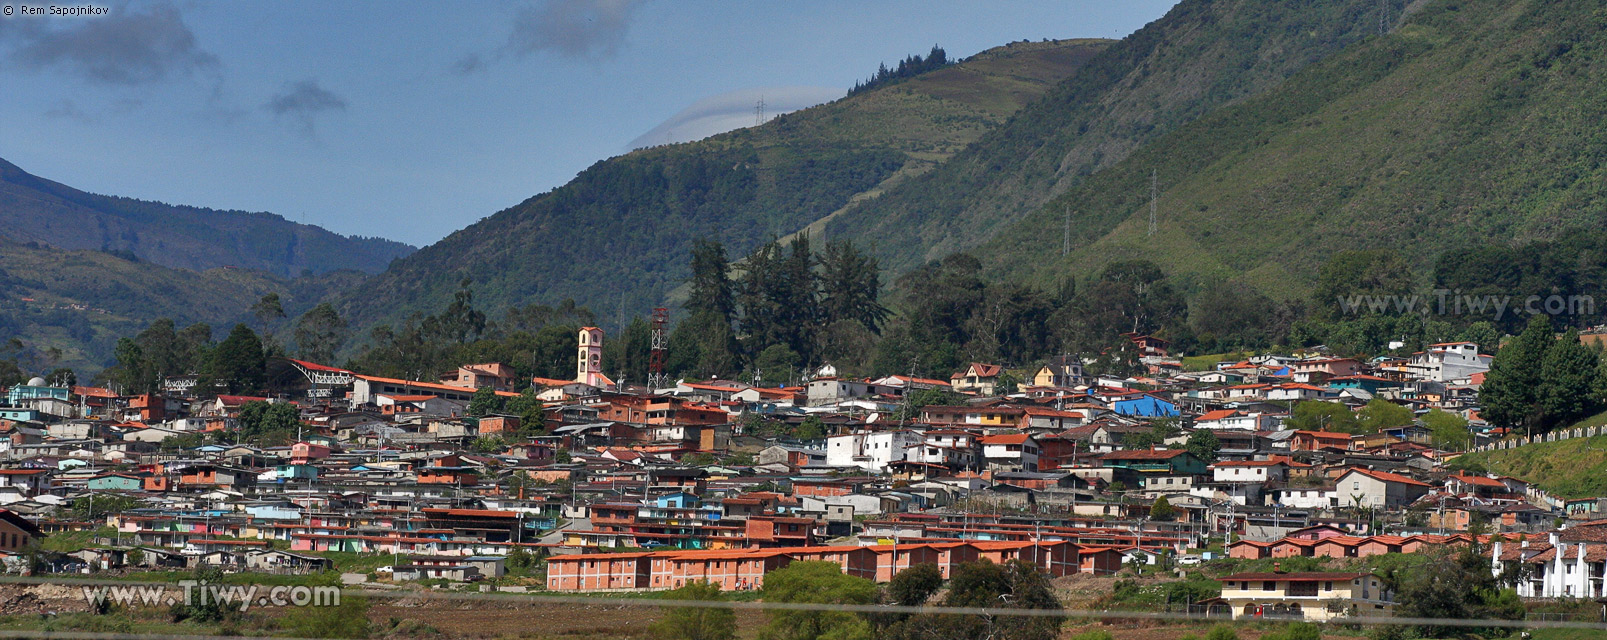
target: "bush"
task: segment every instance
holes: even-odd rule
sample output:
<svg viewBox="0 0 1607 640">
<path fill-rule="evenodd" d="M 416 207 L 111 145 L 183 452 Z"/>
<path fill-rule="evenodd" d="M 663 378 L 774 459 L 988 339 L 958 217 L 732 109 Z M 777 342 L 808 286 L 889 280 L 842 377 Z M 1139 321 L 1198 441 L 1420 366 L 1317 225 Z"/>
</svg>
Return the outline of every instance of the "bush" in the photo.
<svg viewBox="0 0 1607 640">
<path fill-rule="evenodd" d="M 1239 640 L 1237 632 L 1232 626 L 1224 624 L 1218 624 L 1211 629 L 1205 637 L 1205 640 Z"/>
<path fill-rule="evenodd" d="M 1115 640 L 1110 632 L 1103 630 L 1092 630 L 1073 636 L 1072 640 Z"/>
<path fill-rule="evenodd" d="M 895 603 L 904 606 L 920 606 L 942 587 L 943 579 L 938 566 L 930 563 L 921 563 L 906 569 L 894 576 L 887 586 L 888 593 Z"/>
<path fill-rule="evenodd" d="M 369 634 L 369 621 L 367 616 L 369 605 L 367 598 L 359 597 L 343 597 L 339 606 L 311 607 L 298 607 L 280 620 L 280 626 L 298 637 L 313 638 L 366 638 Z"/>
<path fill-rule="evenodd" d="M 1321 640 L 1321 634 L 1320 627 L 1310 623 L 1293 623 L 1273 632 L 1263 635 L 1261 640 Z"/>
</svg>

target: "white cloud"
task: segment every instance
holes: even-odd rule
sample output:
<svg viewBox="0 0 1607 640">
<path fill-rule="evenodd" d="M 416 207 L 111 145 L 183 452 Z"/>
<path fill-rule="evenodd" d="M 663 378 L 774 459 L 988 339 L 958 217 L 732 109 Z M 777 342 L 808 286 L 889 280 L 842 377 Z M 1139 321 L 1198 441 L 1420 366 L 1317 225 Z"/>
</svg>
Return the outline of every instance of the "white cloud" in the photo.
<svg viewBox="0 0 1607 640">
<path fill-rule="evenodd" d="M 755 107 L 760 100 L 764 101 L 767 118 L 831 101 L 843 97 L 846 91 L 840 88 L 800 86 L 745 89 L 712 96 L 698 101 L 632 141 L 628 149 L 692 141 L 733 130 L 754 125 L 756 121 Z"/>
</svg>

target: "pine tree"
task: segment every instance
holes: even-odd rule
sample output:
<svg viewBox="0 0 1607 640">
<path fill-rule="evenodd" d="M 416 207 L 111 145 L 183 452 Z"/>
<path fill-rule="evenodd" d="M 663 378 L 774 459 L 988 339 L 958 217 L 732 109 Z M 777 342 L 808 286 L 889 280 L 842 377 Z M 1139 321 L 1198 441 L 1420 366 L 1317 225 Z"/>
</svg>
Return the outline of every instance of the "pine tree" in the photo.
<svg viewBox="0 0 1607 640">
<path fill-rule="evenodd" d="M 1594 396 L 1597 379 L 1598 360 L 1591 350 L 1581 343 L 1577 332 L 1569 331 L 1561 338 L 1553 341 L 1545 353 L 1541 370 L 1542 383 L 1538 399 L 1544 414 L 1545 428 L 1549 428 L 1570 423 L 1585 416 L 1597 406 Z"/>
<path fill-rule="evenodd" d="M 1480 391 L 1481 415 L 1494 424 L 1505 426 L 1522 426 L 1531 430 L 1538 426 L 1540 415 L 1540 397 L 1543 367 L 1546 353 L 1554 341 L 1549 318 L 1543 315 L 1536 315 L 1531 318 L 1523 332 L 1496 353 Z"/>
<path fill-rule="evenodd" d="M 692 249 L 691 260 L 690 295 L 685 305 L 686 310 L 693 313 L 710 312 L 717 314 L 728 323 L 733 319 L 736 307 L 733 286 L 729 276 L 730 266 L 723 244 L 713 240 L 699 239 Z"/>
<path fill-rule="evenodd" d="M 828 242 L 820 258 L 820 278 L 822 324 L 828 325 L 845 320 L 857 321 L 873 333 L 879 333 L 890 312 L 877 301 L 881 286 L 878 261 L 858 251 L 849 240 Z"/>
</svg>

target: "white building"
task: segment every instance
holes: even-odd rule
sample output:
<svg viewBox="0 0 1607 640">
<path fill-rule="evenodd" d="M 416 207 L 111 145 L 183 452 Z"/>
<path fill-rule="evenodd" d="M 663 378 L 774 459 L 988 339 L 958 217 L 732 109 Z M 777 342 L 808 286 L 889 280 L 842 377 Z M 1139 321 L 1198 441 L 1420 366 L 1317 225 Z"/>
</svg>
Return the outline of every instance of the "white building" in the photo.
<svg viewBox="0 0 1607 640">
<path fill-rule="evenodd" d="M 1425 351 L 1413 354 L 1403 369 L 1406 375 L 1416 379 L 1440 382 L 1464 381 L 1470 379 L 1473 374 L 1486 372 L 1490 368 L 1491 356 L 1479 353 L 1478 345 L 1470 342 L 1431 344 Z"/>
<path fill-rule="evenodd" d="M 1277 506 L 1306 509 L 1328 509 L 1340 506 L 1336 490 L 1332 487 L 1282 487 L 1272 491 L 1270 499 Z"/>
<path fill-rule="evenodd" d="M 1270 481 L 1282 481 L 1287 478 L 1288 466 L 1284 461 L 1260 460 L 1243 460 L 1241 461 L 1223 461 L 1208 465 L 1213 473 L 1213 482 L 1247 482 L 1264 483 Z"/>
<path fill-rule="evenodd" d="M 911 431 L 883 431 L 877 432 L 844 434 L 827 438 L 826 465 L 834 467 L 856 467 L 870 473 L 885 473 L 892 462 L 901 461 L 909 448 L 921 443 L 921 435 Z"/>
<path fill-rule="evenodd" d="M 1027 433 L 1006 434 L 986 436 L 982 439 L 983 457 L 989 470 L 998 471 L 1037 471 L 1040 451 L 1035 440 Z"/>
<path fill-rule="evenodd" d="M 1341 506 L 1362 506 L 1387 509 L 1404 508 L 1428 492 L 1432 487 L 1428 484 L 1398 474 L 1360 469 L 1351 469 L 1335 480 L 1335 490 Z"/>
<path fill-rule="evenodd" d="M 1507 566 L 1516 563 L 1525 565 L 1529 568 L 1516 587 L 1519 597 L 1592 599 L 1607 596 L 1603 583 L 1607 578 L 1607 543 L 1589 541 L 1585 538 L 1603 539 L 1607 528 L 1595 523 L 1583 526 L 1567 528 L 1550 534 L 1546 542 L 1524 540 L 1516 542 L 1496 542 L 1492 544 L 1492 571 L 1499 576 Z"/>
<path fill-rule="evenodd" d="M 833 406 L 845 401 L 861 398 L 870 395 L 871 384 L 862 381 L 834 378 L 821 378 L 810 381 L 806 388 L 806 402 L 809 407 Z"/>
</svg>

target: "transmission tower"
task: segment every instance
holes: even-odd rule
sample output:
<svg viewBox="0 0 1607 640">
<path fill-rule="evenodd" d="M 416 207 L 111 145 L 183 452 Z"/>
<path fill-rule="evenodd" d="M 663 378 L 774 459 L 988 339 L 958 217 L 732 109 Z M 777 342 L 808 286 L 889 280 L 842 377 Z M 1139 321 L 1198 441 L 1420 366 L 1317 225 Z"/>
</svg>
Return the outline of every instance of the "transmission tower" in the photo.
<svg viewBox="0 0 1607 640">
<path fill-rule="evenodd" d="M 1157 178 L 1158 174 L 1156 169 L 1152 169 L 1152 173 L 1150 189 L 1150 197 L 1151 195 L 1148 235 L 1152 236 L 1155 232 L 1157 227 L 1157 205 L 1158 197 Z"/>
<path fill-rule="evenodd" d="M 1378 35 L 1385 35 L 1387 30 L 1388 0 L 1380 0 L 1378 16 Z"/>
<path fill-rule="evenodd" d="M 665 365 L 667 350 L 667 308 L 655 308 L 652 312 L 651 323 L 652 327 L 648 382 L 651 392 L 667 386 L 667 377 L 665 373 Z"/>
<path fill-rule="evenodd" d="M 1062 256 L 1069 255 L 1071 247 L 1071 208 L 1068 206 L 1065 211 L 1064 222 Z"/>
<path fill-rule="evenodd" d="M 766 104 L 763 96 L 761 95 L 755 106 L 755 126 L 762 125 L 765 121 L 765 114 Z"/>
</svg>

